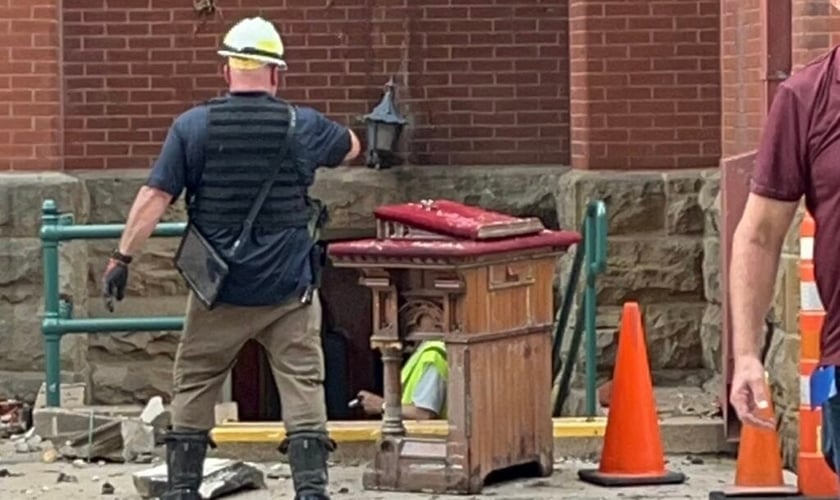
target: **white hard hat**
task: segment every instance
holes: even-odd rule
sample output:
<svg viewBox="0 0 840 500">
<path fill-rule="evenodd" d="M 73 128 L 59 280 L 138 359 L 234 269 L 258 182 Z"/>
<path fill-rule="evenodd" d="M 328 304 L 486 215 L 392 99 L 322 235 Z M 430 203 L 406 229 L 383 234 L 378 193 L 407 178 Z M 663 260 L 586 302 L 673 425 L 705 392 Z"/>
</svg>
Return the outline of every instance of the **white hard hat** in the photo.
<svg viewBox="0 0 840 500">
<path fill-rule="evenodd" d="M 284 60 L 284 46 L 280 35 L 271 22 L 259 17 L 254 17 L 241 20 L 229 30 L 223 41 L 222 48 L 217 52 L 221 56 L 231 58 L 231 64 L 243 69 L 258 67 L 267 64 L 277 65 L 281 69 L 286 69 L 287 65 Z"/>
</svg>

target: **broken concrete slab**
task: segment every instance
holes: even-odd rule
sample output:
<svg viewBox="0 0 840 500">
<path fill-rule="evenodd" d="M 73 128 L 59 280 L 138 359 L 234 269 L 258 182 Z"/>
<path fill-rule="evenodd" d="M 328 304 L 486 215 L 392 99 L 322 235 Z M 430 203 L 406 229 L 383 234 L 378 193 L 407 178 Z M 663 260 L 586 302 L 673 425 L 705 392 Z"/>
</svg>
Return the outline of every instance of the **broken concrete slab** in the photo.
<svg viewBox="0 0 840 500">
<path fill-rule="evenodd" d="M 82 407 L 86 404 L 86 393 L 87 383 L 62 383 L 59 390 L 60 394 L 61 407 L 67 409 L 74 409 Z M 42 408 L 46 407 L 46 384 L 42 383 L 36 397 L 34 408 Z"/>
<path fill-rule="evenodd" d="M 224 402 L 222 403 L 217 403 L 214 408 L 215 420 L 216 425 L 221 425 L 227 422 L 235 422 L 239 421 L 238 412 L 238 402 Z"/>
<path fill-rule="evenodd" d="M 155 396 L 149 400 L 140 415 L 140 420 L 146 424 L 154 427 L 158 429 L 166 428 L 170 424 L 171 416 L 164 406 L 162 398 L 159 396 Z"/>
<path fill-rule="evenodd" d="M 160 396 L 156 396 L 150 399 L 140 414 L 140 420 L 153 428 L 154 437 L 156 444 L 163 444 L 166 431 L 171 424 L 171 415 L 170 411 L 166 409 Z"/>
<path fill-rule="evenodd" d="M 153 454 L 156 444 L 155 435 L 155 427 L 146 423 L 140 419 L 126 419 L 121 422 L 122 450 L 123 461 L 130 462 L 134 461 L 141 456 Z"/>
<path fill-rule="evenodd" d="M 155 433 L 153 427 L 136 418 L 124 418 L 118 420 L 114 419 L 89 431 L 83 431 L 73 435 L 58 451 L 66 458 L 78 458 L 91 459 L 100 458 L 120 462 L 132 462 L 138 458 L 152 454 L 155 448 Z"/>
<path fill-rule="evenodd" d="M 246 489 L 265 489 L 266 485 L 263 473 L 259 467 L 253 464 L 236 460 L 209 458 L 204 461 L 202 484 L 199 491 L 202 499 L 208 500 Z M 135 487 L 142 498 L 158 498 L 165 492 L 167 485 L 167 466 L 164 464 L 153 468 L 137 472 L 132 476 Z"/>
<path fill-rule="evenodd" d="M 122 443 L 122 422 L 118 420 L 112 420 L 90 430 L 83 431 L 72 436 L 64 445 L 60 446 L 59 451 L 64 458 L 73 459 L 80 458 L 90 460 L 96 458 L 103 458 L 111 460 L 121 460 Z"/>
<path fill-rule="evenodd" d="M 36 408 L 33 412 L 33 427 L 36 433 L 44 439 L 62 443 L 80 433 L 89 431 L 91 427 L 95 428 L 116 421 L 115 418 L 89 411 L 49 407 L 44 408 Z"/>
<path fill-rule="evenodd" d="M 270 468 L 266 476 L 270 479 L 291 479 L 291 473 L 290 466 L 285 463 L 278 463 Z"/>
</svg>

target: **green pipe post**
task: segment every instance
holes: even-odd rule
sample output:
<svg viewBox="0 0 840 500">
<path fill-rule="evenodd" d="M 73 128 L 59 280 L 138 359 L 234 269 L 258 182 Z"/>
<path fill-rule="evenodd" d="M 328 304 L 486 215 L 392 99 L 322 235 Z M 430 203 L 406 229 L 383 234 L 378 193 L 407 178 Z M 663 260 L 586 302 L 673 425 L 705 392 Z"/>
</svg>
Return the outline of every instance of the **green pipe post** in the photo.
<svg viewBox="0 0 840 500">
<path fill-rule="evenodd" d="M 584 298 L 586 341 L 586 409 L 588 417 L 595 417 L 597 408 L 596 403 L 596 383 L 597 343 L 596 332 L 597 302 L 596 277 L 606 269 L 606 250 L 607 240 L 606 207 L 602 201 L 595 201 L 588 204 L 586 213 L 584 237 L 586 260 L 586 286 Z"/>
<path fill-rule="evenodd" d="M 44 291 L 44 317 L 42 321 L 42 333 L 44 337 L 46 384 L 46 404 L 50 407 L 60 406 L 60 344 L 61 332 L 51 328 L 59 323 L 60 304 L 59 297 L 58 268 L 58 240 L 48 237 L 49 232 L 58 227 L 59 221 L 59 214 L 57 206 L 54 200 L 44 200 L 42 207 L 42 226 L 41 230 Z"/>
<path fill-rule="evenodd" d="M 596 201 L 591 204 L 596 229 L 595 250 L 595 254 L 592 265 L 594 274 L 602 274 L 606 269 L 607 259 L 608 229 L 606 216 L 607 216 L 605 203 L 601 201 Z"/>
<path fill-rule="evenodd" d="M 589 417 L 596 417 L 596 403 L 595 399 L 596 387 L 596 353 L 597 345 L 594 333 L 596 325 L 596 312 L 594 304 L 595 287 L 591 264 L 593 259 L 595 242 L 594 219 L 591 215 L 590 210 L 587 210 L 587 216 L 585 220 L 585 253 L 587 262 L 586 277 L 586 283 L 583 301 L 584 305 L 584 310 L 586 337 L 586 362 L 585 366 L 586 374 L 586 412 Z"/>
</svg>

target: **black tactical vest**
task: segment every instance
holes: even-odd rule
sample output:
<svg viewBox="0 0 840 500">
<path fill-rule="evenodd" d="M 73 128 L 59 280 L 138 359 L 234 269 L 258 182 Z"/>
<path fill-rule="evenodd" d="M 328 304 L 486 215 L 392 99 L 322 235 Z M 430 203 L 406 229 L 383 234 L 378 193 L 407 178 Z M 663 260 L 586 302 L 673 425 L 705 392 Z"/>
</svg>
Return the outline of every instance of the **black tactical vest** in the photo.
<svg viewBox="0 0 840 500">
<path fill-rule="evenodd" d="M 190 218 L 202 229 L 240 228 L 265 180 L 274 175 L 274 183 L 254 223 L 255 228 L 274 230 L 292 227 L 306 227 L 310 216 L 307 200 L 308 181 L 298 165 L 296 152 L 292 146 L 284 155 L 284 144 L 291 120 L 290 105 L 269 96 L 249 97 L 235 95 L 212 100 L 208 104 L 209 108 L 208 139 L 203 173 L 197 190 L 190 204 Z"/>
</svg>

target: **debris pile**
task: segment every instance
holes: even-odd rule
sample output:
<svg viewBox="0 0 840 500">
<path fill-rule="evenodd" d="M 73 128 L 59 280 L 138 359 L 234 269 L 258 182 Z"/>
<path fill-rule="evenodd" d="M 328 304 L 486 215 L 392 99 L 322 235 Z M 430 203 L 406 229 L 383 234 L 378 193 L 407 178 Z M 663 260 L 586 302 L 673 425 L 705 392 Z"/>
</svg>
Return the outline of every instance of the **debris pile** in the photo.
<svg viewBox="0 0 840 500">
<path fill-rule="evenodd" d="M 28 453 L 40 451 L 43 446 L 51 446 L 51 442 L 50 444 L 45 443 L 39 435 L 35 433 L 35 429 L 31 428 L 26 433 L 12 436 L 11 440 L 17 453 Z"/>
<path fill-rule="evenodd" d="M 34 413 L 34 433 L 57 444 L 57 453 L 46 451 L 43 459 L 48 462 L 55 460 L 59 456 L 67 459 L 102 460 L 118 462 L 151 463 L 158 443 L 170 421 L 168 412 L 164 407 L 161 397 L 153 397 L 138 417 L 131 417 L 97 414 L 91 410 L 55 408 L 37 408 Z"/>
<path fill-rule="evenodd" d="M 204 463 L 203 478 L 199 493 L 203 499 L 211 499 L 239 491 L 251 489 L 265 489 L 266 485 L 263 473 L 257 465 L 242 461 L 214 458 L 207 458 Z M 133 482 L 138 493 L 144 498 L 158 498 L 165 492 L 167 485 L 167 468 L 165 464 L 156 467 L 138 472 L 133 475 Z"/>
<path fill-rule="evenodd" d="M 31 425 L 31 407 L 22 401 L 14 399 L 8 399 L 6 400 L 0 400 L 0 437 L 7 438 L 14 434 L 19 434 L 25 432 Z"/>
<path fill-rule="evenodd" d="M 99 476 L 89 476 L 89 471 L 82 471 L 96 462 L 100 468 L 108 462 L 154 464 L 151 468 L 134 473 L 133 480 L 137 491 L 143 498 L 158 498 L 167 487 L 167 465 L 161 463 L 163 438 L 171 423 L 170 415 L 160 397 L 152 398 L 137 416 L 128 416 L 115 409 L 99 410 L 84 406 L 84 387 L 62 387 L 62 407 L 46 407 L 43 385 L 33 411 L 25 403 L 12 400 L 0 401 L 0 438 L 8 438 L 9 452 L 23 454 L 38 454 L 44 463 L 67 462 L 73 465 L 55 475 L 56 485 L 41 485 L 42 492 L 59 487 L 59 483 L 101 482 L 100 495 L 116 495 L 114 485 Z M 234 460 L 207 458 L 204 465 L 204 476 L 200 494 L 203 499 L 210 499 L 244 490 L 266 488 L 265 473 L 258 465 Z M 217 421 L 225 422 L 239 419 L 236 403 L 218 405 L 215 412 Z M 286 479 L 290 476 L 289 471 L 276 466 L 269 476 Z M 0 478 L 18 476 L 7 469 L 0 469 Z M 36 495 L 35 489 L 22 490 L 25 496 Z M 20 457 L 25 461 L 31 457 Z"/>
</svg>

